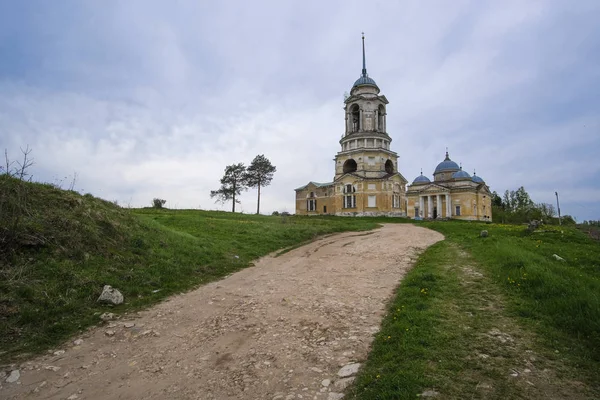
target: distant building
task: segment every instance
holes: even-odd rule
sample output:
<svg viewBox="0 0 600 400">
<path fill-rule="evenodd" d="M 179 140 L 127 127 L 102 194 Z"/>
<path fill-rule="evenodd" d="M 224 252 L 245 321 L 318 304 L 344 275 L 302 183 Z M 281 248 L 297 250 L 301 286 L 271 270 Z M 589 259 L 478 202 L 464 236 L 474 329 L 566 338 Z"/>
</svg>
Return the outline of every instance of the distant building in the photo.
<svg viewBox="0 0 600 400">
<path fill-rule="evenodd" d="M 368 76 L 366 68 L 364 40 L 363 35 L 363 66 L 361 76 L 354 83 L 349 95 L 345 100 L 345 132 L 340 141 L 341 149 L 335 156 L 335 173 L 333 181 L 325 183 L 311 182 L 296 189 L 296 215 L 381 216 L 398 216 L 416 218 L 453 218 L 474 220 L 491 220 L 491 195 L 483 180 L 477 176 L 471 177 L 446 155 L 446 159 L 436 167 L 433 183 L 422 174 L 407 188 L 407 181 L 398 170 L 398 154 L 391 150 L 392 138 L 388 135 L 386 122 L 388 101 L 372 78 Z"/>
<path fill-rule="evenodd" d="M 409 217 L 419 219 L 429 219 L 450 218 L 467 220 L 492 221 L 491 192 L 483 179 L 474 173 L 472 177 L 455 162 L 450 159 L 447 151 L 446 157 L 436 168 L 433 174 L 434 178 L 433 183 L 421 173 L 408 188 L 406 195 L 408 200 L 407 212 Z"/>
</svg>

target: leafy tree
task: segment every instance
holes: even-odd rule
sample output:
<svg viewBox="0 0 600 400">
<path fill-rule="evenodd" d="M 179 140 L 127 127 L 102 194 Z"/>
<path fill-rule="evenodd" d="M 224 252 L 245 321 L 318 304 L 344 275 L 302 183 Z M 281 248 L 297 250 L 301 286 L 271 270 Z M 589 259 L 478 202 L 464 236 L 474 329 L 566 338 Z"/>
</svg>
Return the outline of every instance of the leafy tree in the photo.
<svg viewBox="0 0 600 400">
<path fill-rule="evenodd" d="M 210 194 L 211 198 L 217 197 L 216 202 L 224 203 L 227 201 L 232 200 L 232 212 L 235 212 L 235 205 L 240 202 L 236 197 L 240 195 L 242 191 L 247 189 L 245 178 L 246 172 L 246 168 L 243 163 L 240 163 L 226 166 L 224 176 L 220 179 L 221 187 L 217 190 L 213 190 Z"/>
<path fill-rule="evenodd" d="M 529 195 L 525 190 L 523 186 L 520 186 L 515 193 L 515 208 L 520 211 L 526 211 L 534 205 L 534 204 Z"/>
<path fill-rule="evenodd" d="M 260 206 L 260 202 L 261 188 L 269 185 L 273 179 L 273 175 L 276 171 L 276 167 L 272 165 L 270 161 L 263 155 L 257 155 L 248 167 L 245 176 L 245 182 L 248 187 L 257 188 L 258 192 L 257 210 L 256 214 L 259 214 Z"/>
<path fill-rule="evenodd" d="M 152 201 L 152 204 L 153 208 L 161 209 L 165 205 L 166 201 L 167 200 L 156 198 L 155 197 Z"/>
<path fill-rule="evenodd" d="M 499 208 L 503 207 L 503 203 L 502 199 L 495 190 L 492 194 L 492 206 L 499 207 Z"/>
</svg>

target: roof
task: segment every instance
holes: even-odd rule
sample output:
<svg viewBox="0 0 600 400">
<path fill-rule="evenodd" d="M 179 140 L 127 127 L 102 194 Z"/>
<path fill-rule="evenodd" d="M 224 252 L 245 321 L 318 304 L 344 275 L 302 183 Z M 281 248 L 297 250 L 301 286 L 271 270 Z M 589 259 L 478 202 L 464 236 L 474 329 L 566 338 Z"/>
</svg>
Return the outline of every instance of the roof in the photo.
<svg viewBox="0 0 600 400">
<path fill-rule="evenodd" d="M 421 173 L 421 175 L 415 178 L 413 182 L 413 184 L 424 184 L 432 182 L 425 176 Z"/>
<path fill-rule="evenodd" d="M 461 169 L 460 168 L 456 162 L 452 161 L 449 157 L 448 152 L 446 152 L 446 156 L 444 160 L 440 163 L 439 163 L 434 172 L 434 174 L 447 171 L 458 171 Z"/>
<path fill-rule="evenodd" d="M 320 187 L 325 187 L 330 186 L 334 184 L 334 182 L 322 183 L 311 181 L 309 183 L 305 185 L 295 189 L 295 191 L 299 191 L 304 189 L 308 187 L 308 186 L 312 184 L 314 186 L 319 188 Z"/>
<path fill-rule="evenodd" d="M 474 174 L 472 178 L 472 181 L 478 183 L 484 183 L 484 180 L 480 177 L 475 174 L 475 171 Z"/>
<path fill-rule="evenodd" d="M 467 172 L 462 170 L 462 167 L 459 171 L 455 172 L 452 176 L 452 178 L 457 179 L 465 178 L 470 179 L 471 177 Z"/>
<path fill-rule="evenodd" d="M 365 85 L 369 85 L 374 86 L 378 88 L 377 84 L 376 83 L 373 79 L 366 75 L 363 75 L 353 83 L 353 88 L 359 86 Z"/>
</svg>

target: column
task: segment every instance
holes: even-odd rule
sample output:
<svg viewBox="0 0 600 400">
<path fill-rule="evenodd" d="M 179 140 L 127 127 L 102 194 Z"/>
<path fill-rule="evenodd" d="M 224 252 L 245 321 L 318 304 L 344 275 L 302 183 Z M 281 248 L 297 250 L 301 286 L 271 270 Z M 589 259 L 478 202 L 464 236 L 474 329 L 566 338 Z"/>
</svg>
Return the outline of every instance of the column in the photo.
<svg viewBox="0 0 600 400">
<path fill-rule="evenodd" d="M 359 109 L 359 131 L 362 131 L 363 129 L 363 110 L 361 109 Z"/>
<path fill-rule="evenodd" d="M 428 202 L 428 218 L 433 218 L 433 197 L 431 196 L 427 196 Z"/>
<path fill-rule="evenodd" d="M 450 194 L 446 194 L 446 218 L 450 218 L 451 216 L 451 201 Z"/>
<path fill-rule="evenodd" d="M 375 110 L 374 113 L 374 130 L 377 131 L 379 130 L 378 121 L 378 110 Z"/>
<path fill-rule="evenodd" d="M 437 205 L 437 218 L 442 218 L 442 208 L 441 195 L 439 194 L 436 195 Z"/>
<path fill-rule="evenodd" d="M 419 206 L 419 217 L 424 217 L 424 196 L 420 195 L 422 196 L 419 196 L 420 201 Z"/>
</svg>

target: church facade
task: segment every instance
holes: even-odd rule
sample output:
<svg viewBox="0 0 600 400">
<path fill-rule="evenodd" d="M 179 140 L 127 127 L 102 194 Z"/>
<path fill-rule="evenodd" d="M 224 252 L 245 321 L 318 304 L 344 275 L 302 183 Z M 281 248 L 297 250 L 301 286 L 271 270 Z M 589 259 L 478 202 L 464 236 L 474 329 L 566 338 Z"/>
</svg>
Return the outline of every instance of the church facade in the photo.
<svg viewBox="0 0 600 400">
<path fill-rule="evenodd" d="M 475 175 L 471 177 L 446 155 L 446 159 L 439 164 L 434 173 L 434 183 L 421 174 L 407 187 L 408 182 L 398 170 L 398 154 L 391 149 L 392 138 L 388 134 L 386 121 L 388 101 L 372 78 L 368 76 L 366 69 L 364 35 L 362 39 L 363 65 L 361 76 L 354 82 L 349 96 L 344 100 L 345 120 L 345 131 L 339 143 L 341 148 L 335 157 L 335 171 L 333 181 L 325 183 L 311 182 L 296 189 L 296 215 L 381 216 L 393 216 L 426 219 L 449 218 L 491 221 L 491 193 L 483 180 Z"/>
</svg>

